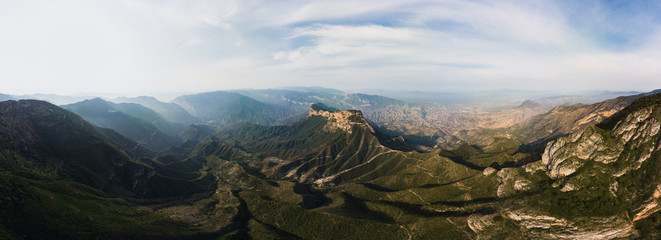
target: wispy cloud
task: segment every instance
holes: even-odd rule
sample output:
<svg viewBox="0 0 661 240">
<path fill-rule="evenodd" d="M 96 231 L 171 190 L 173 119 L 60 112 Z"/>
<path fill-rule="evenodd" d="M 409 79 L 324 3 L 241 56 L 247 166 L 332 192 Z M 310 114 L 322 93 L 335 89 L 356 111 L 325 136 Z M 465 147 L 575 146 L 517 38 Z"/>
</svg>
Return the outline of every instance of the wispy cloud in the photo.
<svg viewBox="0 0 661 240">
<path fill-rule="evenodd" d="M 162 1 L 91 1 L 71 0 L 55 3 L 48 1 L 27 0 L 19 2 L 0 1 L 0 80 L 6 92 L 147 91 L 197 91 L 248 87 L 259 88 L 292 85 L 317 85 L 340 88 L 481 89 L 508 88 L 539 89 L 606 89 L 643 90 L 660 87 L 661 69 L 661 3 L 615 3 L 603 1 L 330 1 L 236 1 L 232 0 Z"/>
</svg>

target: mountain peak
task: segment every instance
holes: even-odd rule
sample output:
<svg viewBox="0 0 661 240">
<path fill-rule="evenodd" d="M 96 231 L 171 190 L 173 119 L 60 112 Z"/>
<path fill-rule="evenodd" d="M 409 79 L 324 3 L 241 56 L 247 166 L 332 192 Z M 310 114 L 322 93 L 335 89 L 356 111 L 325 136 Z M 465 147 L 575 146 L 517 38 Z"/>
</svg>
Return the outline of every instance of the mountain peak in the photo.
<svg viewBox="0 0 661 240">
<path fill-rule="evenodd" d="M 360 125 L 368 127 L 370 131 L 374 132 L 373 128 L 369 124 L 363 117 L 361 110 L 338 110 L 320 103 L 316 103 L 311 105 L 310 109 L 307 116 L 308 118 L 314 116 L 320 116 L 325 118 L 329 121 L 324 128 L 325 130 L 330 131 L 340 129 L 351 133 L 351 127 L 354 125 Z"/>
<path fill-rule="evenodd" d="M 135 97 L 119 97 L 114 99 L 113 102 L 121 103 L 130 102 L 140 101 L 143 102 L 160 102 L 159 100 L 154 97 L 150 96 L 139 96 Z"/>
<path fill-rule="evenodd" d="M 105 103 L 109 102 L 99 97 L 93 97 L 95 98 L 92 98 L 88 99 L 82 101 L 84 102 L 93 102 L 101 103 Z"/>
<path fill-rule="evenodd" d="M 532 100 L 524 100 L 526 101 L 522 102 L 523 103 L 516 108 L 533 108 L 540 107 L 541 105 L 541 104 Z"/>
<path fill-rule="evenodd" d="M 661 93 L 661 89 L 656 89 L 648 93 L 647 94 L 651 95 Z"/>
</svg>

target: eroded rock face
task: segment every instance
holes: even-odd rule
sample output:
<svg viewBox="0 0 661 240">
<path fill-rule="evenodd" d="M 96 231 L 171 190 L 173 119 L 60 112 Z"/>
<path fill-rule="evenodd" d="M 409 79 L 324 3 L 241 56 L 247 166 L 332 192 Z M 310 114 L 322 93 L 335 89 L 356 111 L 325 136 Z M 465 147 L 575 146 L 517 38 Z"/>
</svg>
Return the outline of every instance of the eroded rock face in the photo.
<svg viewBox="0 0 661 240">
<path fill-rule="evenodd" d="M 336 111 L 328 110 L 317 107 L 316 108 L 314 104 L 310 109 L 308 113 L 307 117 L 316 116 L 321 116 L 327 118 L 328 120 L 327 124 L 324 126 L 324 130 L 329 131 L 342 130 L 351 133 L 353 125 L 361 125 L 370 129 L 370 131 L 374 132 L 374 129 L 364 119 L 361 111 L 357 110 L 352 110 Z"/>
<path fill-rule="evenodd" d="M 542 157 L 542 161 L 526 167 L 526 172 L 545 171 L 550 178 L 555 180 L 551 186 L 562 192 L 573 192 L 590 196 L 590 191 L 602 191 L 594 194 L 605 198 L 619 199 L 623 194 L 631 199 L 638 196 L 629 210 L 631 215 L 613 215 L 609 217 L 594 217 L 587 221 L 577 221 L 572 224 L 573 219 L 558 221 L 553 220 L 550 226 L 545 218 L 525 216 L 538 214 L 523 214 L 513 211 L 508 217 L 524 227 L 530 226 L 529 231 L 534 233 L 536 228 L 552 230 L 545 232 L 539 232 L 541 238 L 563 239 L 602 239 L 625 238 L 638 235 L 633 224 L 661 210 L 661 185 L 652 185 L 653 193 L 647 188 L 632 195 L 632 190 L 640 187 L 626 184 L 627 179 L 644 174 L 647 166 L 654 166 L 652 161 L 658 161 L 661 139 L 661 105 L 653 98 L 645 103 L 640 103 L 634 108 L 628 108 L 599 124 L 548 143 Z M 553 224 L 557 224 L 563 231 L 553 231 Z"/>
<path fill-rule="evenodd" d="M 483 175 L 488 176 L 496 172 L 497 172 L 497 170 L 491 167 L 488 167 L 483 170 Z"/>
<path fill-rule="evenodd" d="M 493 217 L 494 219 L 495 214 L 491 215 L 490 215 L 473 214 L 468 217 L 467 222 L 468 227 L 474 232 L 476 233 L 480 233 L 482 231 L 486 229 L 494 224 Z"/>
<path fill-rule="evenodd" d="M 658 150 L 653 146 L 658 145 L 655 141 L 661 128 L 661 125 L 653 113 L 659 110 L 652 107 L 648 107 L 634 112 L 615 125 L 614 129 L 609 132 L 598 127 L 594 126 L 585 129 L 581 131 L 548 143 L 542 157 L 542 162 L 546 167 L 547 174 L 554 179 L 563 178 L 573 173 L 579 168 L 584 165 L 586 161 L 594 161 L 607 164 L 620 160 L 623 161 L 630 161 L 634 164 L 618 173 L 620 176 L 629 170 L 639 168 L 642 162 L 650 158 L 654 150 Z M 639 157 L 635 156 L 621 156 L 627 144 L 629 149 L 637 149 L 643 152 Z M 641 149 L 639 148 L 649 142 L 647 149 Z"/>
<path fill-rule="evenodd" d="M 526 237 L 532 239 L 603 239 L 626 238 L 632 236 L 634 233 L 632 224 L 623 219 L 614 217 L 606 218 L 595 217 L 588 220 L 592 225 L 586 226 L 582 223 L 578 223 L 567 219 L 555 217 L 533 211 L 521 209 L 504 211 L 498 214 L 484 215 L 474 214 L 469 216 L 467 220 L 468 227 L 477 235 L 477 239 L 492 239 L 493 230 L 497 229 L 498 223 L 494 222 L 495 216 L 501 216 L 509 219 L 515 222 L 526 233 Z"/>
<path fill-rule="evenodd" d="M 542 157 L 542 163 L 547 166 L 547 172 L 550 177 L 554 179 L 565 177 L 573 173 L 584 164 L 585 161 L 589 159 L 604 163 L 614 162 L 622 151 L 623 145 L 623 141 L 616 139 L 612 142 L 595 127 L 591 127 L 582 131 L 549 143 Z"/>
<path fill-rule="evenodd" d="M 530 237 L 538 239 L 602 239 L 625 238 L 632 235 L 632 225 L 623 219 L 619 218 L 590 218 L 591 226 L 577 226 L 578 224 L 569 220 L 521 210 L 506 212 L 505 215 L 516 222 L 522 227 L 526 229 Z"/>
<path fill-rule="evenodd" d="M 496 190 L 496 195 L 501 198 L 516 195 L 517 193 L 524 192 L 530 190 L 533 183 L 529 180 L 526 179 L 516 172 L 519 170 L 512 168 L 505 168 L 495 172 L 499 182 L 498 186 Z M 488 168 L 484 170 L 487 171 Z"/>
</svg>

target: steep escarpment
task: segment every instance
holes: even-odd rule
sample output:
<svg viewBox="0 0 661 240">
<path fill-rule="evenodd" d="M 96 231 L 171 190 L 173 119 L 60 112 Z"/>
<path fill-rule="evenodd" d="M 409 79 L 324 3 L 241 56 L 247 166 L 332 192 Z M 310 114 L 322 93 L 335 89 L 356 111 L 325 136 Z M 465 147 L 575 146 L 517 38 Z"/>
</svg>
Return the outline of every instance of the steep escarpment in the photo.
<svg viewBox="0 0 661 240">
<path fill-rule="evenodd" d="M 315 116 L 320 116 L 327 119 L 327 121 L 324 127 L 324 130 L 329 131 L 341 130 L 346 132 L 351 133 L 352 129 L 354 125 L 370 130 L 373 134 L 375 131 L 368 122 L 364 119 L 361 111 L 355 110 L 348 110 L 342 111 L 335 109 L 330 108 L 322 104 L 318 103 L 311 105 L 310 110 L 307 115 L 308 118 Z"/>
<path fill-rule="evenodd" d="M 341 111 L 329 108 L 321 104 L 312 105 L 306 118 L 290 126 L 276 126 L 270 127 L 247 124 L 240 125 L 234 128 L 220 133 L 218 139 L 246 152 L 254 154 L 254 167 L 260 169 L 270 177 L 296 179 L 303 182 L 315 182 L 319 184 L 334 184 L 362 177 L 376 168 L 385 171 L 374 176 L 398 170 L 397 162 L 403 159 L 398 149 L 403 149 L 407 146 L 399 139 L 387 136 L 376 132 L 363 117 L 361 111 L 351 110 Z"/>
<path fill-rule="evenodd" d="M 546 165 L 550 176 L 555 179 L 571 175 L 588 162 L 594 162 L 607 165 L 613 163 L 617 163 L 612 166 L 613 173 L 617 178 L 633 170 L 637 170 L 659 150 L 659 133 L 661 129 L 661 95 L 653 95 L 641 99 L 611 118 L 601 123 L 548 143 L 542 157 L 542 164 Z"/>
</svg>

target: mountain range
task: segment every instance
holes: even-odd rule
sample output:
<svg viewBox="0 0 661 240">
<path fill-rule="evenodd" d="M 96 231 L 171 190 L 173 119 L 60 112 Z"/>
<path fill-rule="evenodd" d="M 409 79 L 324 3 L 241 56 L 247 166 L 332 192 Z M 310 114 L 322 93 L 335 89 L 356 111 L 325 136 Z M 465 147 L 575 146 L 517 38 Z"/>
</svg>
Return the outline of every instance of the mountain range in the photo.
<svg viewBox="0 0 661 240">
<path fill-rule="evenodd" d="M 60 106 L 40 100 L 16 100 L 22 97 L 0 95 L 0 141 L 0 239 L 304 239 L 386 239 L 658 239 L 661 234 L 661 96 L 658 90 L 646 93 L 602 93 L 568 97 L 564 95 L 518 100 L 522 95 L 485 94 L 495 99 L 486 105 L 467 100 L 448 101 L 446 96 L 394 94 L 390 96 L 343 92 L 324 88 L 290 88 L 278 89 L 219 91 L 179 96 L 168 104 L 148 96 L 110 99 L 92 98 Z M 593 100 L 576 104 L 577 99 Z"/>
<path fill-rule="evenodd" d="M 62 106 L 62 108 L 69 110 L 79 115 L 89 122 L 99 127 L 110 128 L 140 143 L 144 144 L 153 150 L 162 150 L 170 146 L 177 145 L 178 140 L 175 136 L 183 129 L 183 125 L 176 125 L 169 122 L 154 111 L 141 105 L 125 103 L 116 104 L 97 98 L 95 98 L 76 103 Z"/>
<path fill-rule="evenodd" d="M 177 123 L 187 125 L 200 122 L 200 120 L 192 115 L 180 106 L 174 103 L 168 103 L 162 102 L 157 99 L 153 97 L 144 96 L 130 98 L 122 97 L 111 100 L 116 103 L 132 103 L 141 105 L 154 111 L 162 116 L 166 120 L 173 123 Z"/>
</svg>

